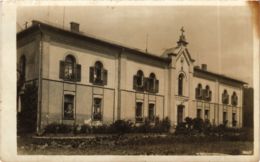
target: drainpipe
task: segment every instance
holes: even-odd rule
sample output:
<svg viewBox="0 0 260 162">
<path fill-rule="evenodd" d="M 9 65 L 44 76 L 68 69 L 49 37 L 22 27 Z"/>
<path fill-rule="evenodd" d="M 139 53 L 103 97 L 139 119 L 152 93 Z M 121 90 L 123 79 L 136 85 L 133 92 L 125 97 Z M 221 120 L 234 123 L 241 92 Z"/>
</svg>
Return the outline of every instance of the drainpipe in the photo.
<svg viewBox="0 0 260 162">
<path fill-rule="evenodd" d="M 42 40 L 43 34 L 39 23 L 38 26 L 40 30 L 40 36 L 39 47 L 38 64 L 39 65 L 38 68 L 38 95 L 37 99 L 38 97 L 37 108 L 37 125 L 36 132 L 38 135 L 41 134 L 41 115 L 42 93 L 42 52 L 43 44 Z"/>
<path fill-rule="evenodd" d="M 121 117 L 121 69 L 122 71 L 121 66 L 121 56 L 125 49 L 123 47 L 122 49 L 119 53 L 118 60 L 118 88 L 117 86 L 118 92 L 118 97 L 117 101 L 118 99 L 117 106 L 117 119 L 119 120 Z"/>
</svg>

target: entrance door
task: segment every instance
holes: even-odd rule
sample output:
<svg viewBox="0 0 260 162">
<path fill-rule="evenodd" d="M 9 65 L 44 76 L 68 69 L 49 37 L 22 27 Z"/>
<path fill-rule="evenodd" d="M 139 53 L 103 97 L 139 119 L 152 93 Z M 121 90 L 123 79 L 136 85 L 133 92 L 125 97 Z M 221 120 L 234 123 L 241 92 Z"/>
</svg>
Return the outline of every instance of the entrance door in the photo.
<svg viewBox="0 0 260 162">
<path fill-rule="evenodd" d="M 178 105 L 177 112 L 177 120 L 178 124 L 183 122 L 183 117 L 184 105 Z"/>
</svg>

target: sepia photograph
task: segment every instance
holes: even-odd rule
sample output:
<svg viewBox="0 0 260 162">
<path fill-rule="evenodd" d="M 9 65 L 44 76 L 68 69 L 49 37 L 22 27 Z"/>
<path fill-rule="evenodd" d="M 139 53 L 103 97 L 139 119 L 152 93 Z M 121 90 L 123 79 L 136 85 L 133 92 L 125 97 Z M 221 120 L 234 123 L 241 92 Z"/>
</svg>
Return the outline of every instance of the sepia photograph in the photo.
<svg viewBox="0 0 260 162">
<path fill-rule="evenodd" d="M 214 4 L 204 5 L 169 5 L 161 4 L 151 5 L 147 4 L 141 5 L 132 4 L 116 5 L 111 4 L 103 5 L 57 5 L 50 3 L 46 5 L 17 5 L 15 10 L 16 17 L 14 38 L 16 46 L 14 59 L 16 66 L 16 88 L 14 113 L 16 149 L 17 156 L 45 155 L 43 156 L 62 155 L 73 157 L 79 155 L 93 155 L 97 156 L 110 155 L 151 157 L 183 156 L 208 157 L 232 157 L 247 156 L 249 161 L 250 157 L 258 157 L 258 138 L 259 116 L 255 101 L 258 90 L 255 73 L 255 60 L 260 57 L 255 57 L 256 39 L 258 33 L 255 12 L 259 6 L 259 2 L 250 2 L 227 4 L 219 2 Z"/>
</svg>

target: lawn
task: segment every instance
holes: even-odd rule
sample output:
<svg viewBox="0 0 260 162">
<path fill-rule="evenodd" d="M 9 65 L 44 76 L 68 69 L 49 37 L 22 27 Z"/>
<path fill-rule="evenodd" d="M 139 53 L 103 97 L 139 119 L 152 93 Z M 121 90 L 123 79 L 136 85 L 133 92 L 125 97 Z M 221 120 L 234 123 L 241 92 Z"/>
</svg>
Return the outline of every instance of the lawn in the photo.
<svg viewBox="0 0 260 162">
<path fill-rule="evenodd" d="M 233 155 L 239 155 L 246 151 L 252 154 L 253 146 L 253 141 L 233 141 L 202 136 L 194 137 L 179 136 L 171 135 L 137 134 L 128 135 L 130 134 L 121 136 L 116 135 L 94 136 L 83 138 L 78 137 L 66 138 L 61 137 L 53 139 L 54 138 L 33 138 L 30 136 L 21 136 L 17 138 L 18 148 L 18 154 L 41 155 L 194 155 L 211 153 L 215 153 Z"/>
</svg>

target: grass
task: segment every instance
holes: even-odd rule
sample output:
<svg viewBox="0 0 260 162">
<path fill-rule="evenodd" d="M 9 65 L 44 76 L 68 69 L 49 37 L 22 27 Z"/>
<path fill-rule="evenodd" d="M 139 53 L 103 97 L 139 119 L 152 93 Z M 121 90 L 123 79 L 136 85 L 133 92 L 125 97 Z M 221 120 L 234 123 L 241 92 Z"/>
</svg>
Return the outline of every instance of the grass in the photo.
<svg viewBox="0 0 260 162">
<path fill-rule="evenodd" d="M 233 155 L 238 155 L 242 153 L 245 149 L 246 151 L 253 150 L 253 141 L 232 141 L 218 140 L 205 137 L 188 137 L 168 135 L 164 137 L 162 136 L 144 136 L 139 134 L 131 136 L 127 135 L 122 137 L 117 136 L 101 137 L 93 139 L 37 139 L 29 137 L 18 137 L 18 154 L 45 155 L 195 155 L 202 152 L 205 153 L 219 153 Z"/>
</svg>

